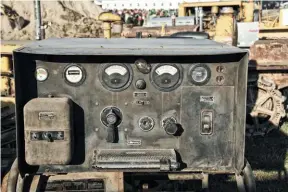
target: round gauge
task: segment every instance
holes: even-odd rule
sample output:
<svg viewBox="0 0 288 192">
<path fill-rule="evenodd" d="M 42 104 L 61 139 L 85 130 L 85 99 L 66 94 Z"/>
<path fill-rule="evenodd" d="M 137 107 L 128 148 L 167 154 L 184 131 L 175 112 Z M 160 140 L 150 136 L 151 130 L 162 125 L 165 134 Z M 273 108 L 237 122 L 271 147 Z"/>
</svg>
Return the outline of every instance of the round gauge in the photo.
<svg viewBox="0 0 288 192">
<path fill-rule="evenodd" d="M 148 131 L 152 130 L 154 126 L 155 123 L 154 122 L 152 118 L 147 116 L 143 116 L 145 117 L 141 117 L 139 121 L 139 126 L 142 130 L 147 132 Z"/>
<path fill-rule="evenodd" d="M 72 65 L 68 66 L 65 70 L 65 75 L 64 73 L 65 79 L 70 85 L 78 85 L 82 83 L 84 81 L 85 77 L 85 72 L 83 68 L 77 65 Z"/>
<path fill-rule="evenodd" d="M 188 73 L 188 77 L 192 83 L 198 85 L 202 85 L 206 84 L 209 80 L 211 76 L 211 73 L 210 68 L 206 65 L 202 64 L 198 64 L 191 67 Z"/>
<path fill-rule="evenodd" d="M 39 67 L 41 68 L 37 68 L 36 71 L 36 79 L 39 81 L 45 81 L 48 77 L 48 71 L 46 69 Z"/>
<path fill-rule="evenodd" d="M 114 91 L 120 91 L 126 89 L 130 84 L 132 80 L 132 70 L 130 66 L 129 65 L 121 64 L 106 64 L 101 71 L 101 74 L 99 75 L 102 85 L 109 90 Z"/>
<path fill-rule="evenodd" d="M 175 89 L 179 86 L 180 86 L 182 79 L 182 69 L 180 65 L 168 64 L 158 64 L 153 70 L 151 74 L 151 81 L 154 86 L 158 89 L 162 91 L 171 91 Z"/>
</svg>

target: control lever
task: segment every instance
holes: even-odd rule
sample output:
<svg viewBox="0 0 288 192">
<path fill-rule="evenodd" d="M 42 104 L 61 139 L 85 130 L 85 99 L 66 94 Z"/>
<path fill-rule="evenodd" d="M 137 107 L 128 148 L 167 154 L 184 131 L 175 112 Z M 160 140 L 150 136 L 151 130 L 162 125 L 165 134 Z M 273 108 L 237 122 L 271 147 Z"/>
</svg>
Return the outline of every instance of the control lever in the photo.
<svg viewBox="0 0 288 192">
<path fill-rule="evenodd" d="M 106 116 L 106 120 L 108 124 L 108 128 L 107 130 L 108 134 L 106 140 L 106 141 L 110 143 L 114 143 L 116 139 L 116 131 L 117 131 L 116 129 L 117 115 L 114 113 L 112 107 Z"/>
<path fill-rule="evenodd" d="M 103 124 L 107 127 L 107 134 L 106 141 L 110 143 L 117 143 L 118 141 L 118 128 L 117 126 L 121 123 L 122 119 L 122 114 L 120 110 L 116 107 L 107 107 L 102 111 L 101 116 L 101 120 Z"/>
<path fill-rule="evenodd" d="M 53 138 L 51 133 L 47 132 L 43 134 L 44 139 L 48 141 L 49 142 L 53 142 Z"/>
</svg>

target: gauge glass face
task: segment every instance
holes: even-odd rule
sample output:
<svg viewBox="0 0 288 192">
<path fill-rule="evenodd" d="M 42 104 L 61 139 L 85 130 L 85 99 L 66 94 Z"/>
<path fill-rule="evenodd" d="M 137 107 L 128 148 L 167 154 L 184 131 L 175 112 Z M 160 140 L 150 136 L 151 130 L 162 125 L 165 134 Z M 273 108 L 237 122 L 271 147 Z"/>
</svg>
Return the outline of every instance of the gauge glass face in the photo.
<svg viewBox="0 0 288 192">
<path fill-rule="evenodd" d="M 84 76 L 83 72 L 81 68 L 77 66 L 71 66 L 67 68 L 65 72 L 65 79 L 70 83 L 75 84 L 80 83 Z"/>
<path fill-rule="evenodd" d="M 115 73 L 117 73 L 121 75 L 122 76 L 123 76 L 127 73 L 127 69 L 125 67 L 118 65 L 114 65 L 110 66 L 105 69 L 105 73 L 109 76 Z"/>
<path fill-rule="evenodd" d="M 106 88 L 114 90 L 118 90 L 126 87 L 130 81 L 131 79 L 131 75 L 129 70 L 127 66 L 123 64 L 114 64 L 112 65 L 108 65 L 104 67 L 104 70 L 102 70 L 102 82 Z"/>
<path fill-rule="evenodd" d="M 208 76 L 208 72 L 206 68 L 204 67 L 198 66 L 200 67 L 195 67 L 192 71 L 191 76 L 194 81 L 200 83 L 204 82 L 207 78 Z"/>
<path fill-rule="evenodd" d="M 157 86 L 155 87 L 159 88 L 164 91 L 169 91 L 172 89 L 177 88 L 177 85 L 180 85 L 179 82 L 181 79 L 181 73 L 179 69 L 176 65 L 172 65 L 167 64 L 163 65 L 160 65 L 155 68 L 152 74 L 152 82 Z"/>
<path fill-rule="evenodd" d="M 188 77 L 193 84 L 198 85 L 202 85 L 206 84 L 209 80 L 211 76 L 211 72 L 209 67 L 207 65 L 203 64 L 196 64 L 191 67 L 188 74 Z"/>
<path fill-rule="evenodd" d="M 46 69 L 42 68 L 37 68 L 36 71 L 36 79 L 39 81 L 45 81 L 48 77 L 48 71 Z"/>
</svg>

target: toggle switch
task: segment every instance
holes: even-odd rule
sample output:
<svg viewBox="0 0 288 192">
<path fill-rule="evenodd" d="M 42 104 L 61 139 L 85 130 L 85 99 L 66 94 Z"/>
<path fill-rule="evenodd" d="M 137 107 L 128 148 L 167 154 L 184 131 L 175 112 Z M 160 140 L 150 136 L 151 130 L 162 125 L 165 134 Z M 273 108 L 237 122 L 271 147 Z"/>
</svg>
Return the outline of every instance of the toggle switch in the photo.
<svg viewBox="0 0 288 192">
<path fill-rule="evenodd" d="M 201 128 L 200 127 L 201 134 L 205 135 L 212 134 L 213 130 L 213 111 L 209 110 L 203 110 L 201 113 L 201 120 L 200 124 Z"/>
</svg>

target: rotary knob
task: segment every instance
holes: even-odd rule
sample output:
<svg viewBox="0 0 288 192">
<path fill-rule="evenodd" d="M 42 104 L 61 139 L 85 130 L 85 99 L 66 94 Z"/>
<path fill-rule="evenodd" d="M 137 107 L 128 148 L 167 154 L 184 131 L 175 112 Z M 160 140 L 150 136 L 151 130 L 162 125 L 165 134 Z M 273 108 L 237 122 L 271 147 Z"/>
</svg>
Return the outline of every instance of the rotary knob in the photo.
<svg viewBox="0 0 288 192">
<path fill-rule="evenodd" d="M 154 125 L 154 122 L 152 118 L 147 116 L 143 116 L 145 117 L 140 118 L 139 122 L 139 126 L 143 131 L 147 132 L 153 129 Z"/>
<path fill-rule="evenodd" d="M 173 117 L 169 117 L 163 120 L 163 127 L 165 131 L 168 135 L 176 135 L 176 134 L 178 131 L 178 127 L 176 119 Z"/>
<path fill-rule="evenodd" d="M 145 80 L 141 79 L 140 79 L 138 80 L 137 80 L 135 84 L 136 88 L 142 90 L 146 88 L 146 84 Z"/>
</svg>

